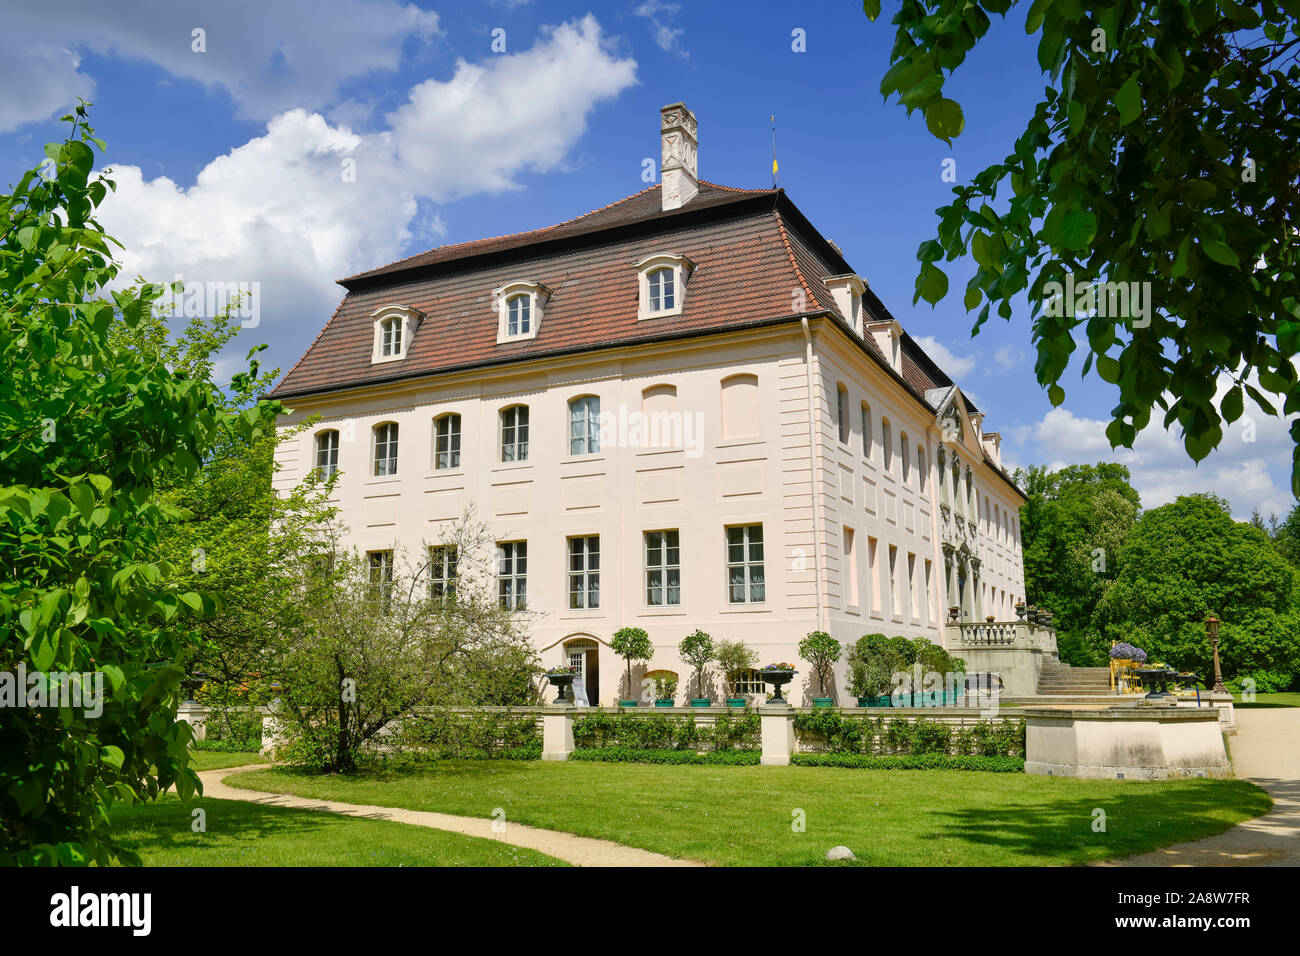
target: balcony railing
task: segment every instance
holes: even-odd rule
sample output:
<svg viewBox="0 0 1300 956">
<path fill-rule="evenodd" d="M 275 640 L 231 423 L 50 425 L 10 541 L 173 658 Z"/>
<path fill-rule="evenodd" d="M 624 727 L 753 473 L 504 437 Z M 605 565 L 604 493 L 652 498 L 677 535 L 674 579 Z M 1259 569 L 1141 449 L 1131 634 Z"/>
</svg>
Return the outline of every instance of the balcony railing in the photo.
<svg viewBox="0 0 1300 956">
<path fill-rule="evenodd" d="M 947 623 L 949 649 L 966 648 L 994 648 L 1056 650 L 1056 631 L 1048 626 L 1033 624 L 1027 621 L 971 622 Z"/>
</svg>

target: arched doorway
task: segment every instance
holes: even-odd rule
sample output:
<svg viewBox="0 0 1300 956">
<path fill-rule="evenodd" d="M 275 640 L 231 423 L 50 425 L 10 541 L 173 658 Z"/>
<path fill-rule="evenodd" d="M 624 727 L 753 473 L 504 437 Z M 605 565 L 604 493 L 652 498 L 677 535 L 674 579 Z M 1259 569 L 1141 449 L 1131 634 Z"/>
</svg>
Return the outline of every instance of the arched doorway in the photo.
<svg viewBox="0 0 1300 956">
<path fill-rule="evenodd" d="M 591 706 L 598 706 L 600 702 L 599 665 L 599 645 L 596 640 L 585 636 L 576 636 L 562 641 L 566 662 L 577 669 L 577 676 L 574 683 L 575 700 L 579 698 L 579 690 Z"/>
</svg>

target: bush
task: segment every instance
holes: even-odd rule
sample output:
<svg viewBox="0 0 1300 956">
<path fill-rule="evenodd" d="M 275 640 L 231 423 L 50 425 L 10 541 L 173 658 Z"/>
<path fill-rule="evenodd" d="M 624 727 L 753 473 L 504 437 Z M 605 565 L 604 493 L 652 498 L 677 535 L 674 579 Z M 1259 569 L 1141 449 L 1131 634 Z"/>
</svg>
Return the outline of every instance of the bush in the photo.
<svg viewBox="0 0 1300 956">
<path fill-rule="evenodd" d="M 747 708 L 738 714 L 720 713 L 712 727 L 704 728 L 698 725 L 694 715 L 635 715 L 624 712 L 616 715 L 597 713 L 578 718 L 574 722 L 574 736 L 576 747 L 597 749 L 616 748 L 695 751 L 701 748 L 717 751 L 757 749 L 760 723 L 758 715 Z"/>
<path fill-rule="evenodd" d="M 918 719 L 911 727 L 910 750 L 911 754 L 924 754 L 928 753 L 947 754 L 951 741 L 951 730 L 947 725 L 924 719 Z"/>
<path fill-rule="evenodd" d="M 441 759 L 493 759 L 515 751 L 535 751 L 540 755 L 541 741 L 535 718 L 531 715 L 518 715 L 507 713 L 463 713 L 445 711 L 421 714 L 404 722 L 399 746 L 416 748 L 426 756 Z"/>
<path fill-rule="evenodd" d="M 934 753 L 899 755 L 877 755 L 842 753 L 798 753 L 791 756 L 791 764 L 799 766 L 823 766 L 862 769 L 956 770 L 992 772 L 1022 772 L 1024 768 L 1024 759 L 1016 757 L 1006 757 L 958 756 Z"/>
<path fill-rule="evenodd" d="M 580 761 L 638 763 L 681 765 L 725 765 L 729 766 L 758 765 L 760 754 L 753 750 L 724 750 L 700 752 L 689 750 L 679 750 L 656 748 L 645 749 L 616 746 L 592 748 L 575 748 L 569 759 Z"/>
</svg>

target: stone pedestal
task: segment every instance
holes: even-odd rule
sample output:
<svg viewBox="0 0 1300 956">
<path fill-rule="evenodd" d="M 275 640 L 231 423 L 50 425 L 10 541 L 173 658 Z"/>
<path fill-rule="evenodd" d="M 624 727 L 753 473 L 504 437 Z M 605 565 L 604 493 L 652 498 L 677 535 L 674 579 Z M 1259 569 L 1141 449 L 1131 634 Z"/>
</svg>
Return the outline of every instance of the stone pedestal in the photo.
<svg viewBox="0 0 1300 956">
<path fill-rule="evenodd" d="M 771 704 L 759 707 L 761 738 L 761 765 L 778 766 L 789 765 L 794 746 L 793 712 L 789 704 Z"/>
<path fill-rule="evenodd" d="M 543 743 L 542 760 L 553 761 L 566 761 L 574 750 L 573 721 L 573 707 L 567 701 L 549 704 L 547 710 L 543 717 Z"/>
<path fill-rule="evenodd" d="M 208 713 L 208 707 L 191 700 L 180 702 L 177 713 L 177 719 L 186 721 L 192 729 L 194 741 L 201 741 L 206 739 L 206 721 Z"/>
<path fill-rule="evenodd" d="M 1142 704 L 1095 709 L 1071 708 L 1026 708 L 1026 773 L 1101 779 L 1165 779 L 1183 777 L 1230 777 L 1231 771 L 1216 709 Z"/>
</svg>

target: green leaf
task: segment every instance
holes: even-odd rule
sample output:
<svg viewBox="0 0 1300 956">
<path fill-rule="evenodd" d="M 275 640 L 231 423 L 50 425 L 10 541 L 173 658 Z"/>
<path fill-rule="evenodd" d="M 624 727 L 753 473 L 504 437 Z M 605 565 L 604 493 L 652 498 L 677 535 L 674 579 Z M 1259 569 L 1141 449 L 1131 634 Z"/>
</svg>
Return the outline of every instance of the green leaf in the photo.
<svg viewBox="0 0 1300 956">
<path fill-rule="evenodd" d="M 881 4 L 880 0 L 864 0 L 863 5 L 863 10 L 868 19 L 873 22 L 879 17 L 881 10 Z"/>
<path fill-rule="evenodd" d="M 960 105 L 952 100 L 940 97 L 925 107 L 925 118 L 927 127 L 935 137 L 951 144 L 951 139 L 959 135 L 964 128 L 964 118 Z"/>
<path fill-rule="evenodd" d="M 922 298 L 933 306 L 944 297 L 948 290 L 949 281 L 945 273 L 931 263 L 924 263 L 916 283 L 916 295 L 913 299 Z"/>
<path fill-rule="evenodd" d="M 1063 218 L 1061 226 L 1060 243 L 1065 249 L 1076 251 L 1086 248 L 1096 235 L 1097 223 L 1095 215 L 1091 211 L 1075 209 L 1068 212 Z"/>
<path fill-rule="evenodd" d="M 1115 103 L 1119 113 L 1120 125 L 1124 126 L 1137 119 L 1141 112 L 1142 104 L 1140 91 L 1136 74 L 1133 74 L 1121 85 L 1116 94 Z"/>
<path fill-rule="evenodd" d="M 1236 253 L 1228 245 L 1221 241 L 1210 237 L 1200 239 L 1200 247 L 1211 259 L 1221 264 L 1239 268 L 1240 261 Z"/>
<path fill-rule="evenodd" d="M 1240 418 L 1243 412 L 1243 393 L 1240 386 L 1234 386 L 1224 396 L 1220 404 L 1220 411 L 1225 421 L 1231 423 Z"/>
<path fill-rule="evenodd" d="M 112 745 L 101 746 L 99 751 L 100 761 L 105 764 L 118 770 L 122 769 L 125 757 L 124 753 L 119 747 Z"/>
</svg>

